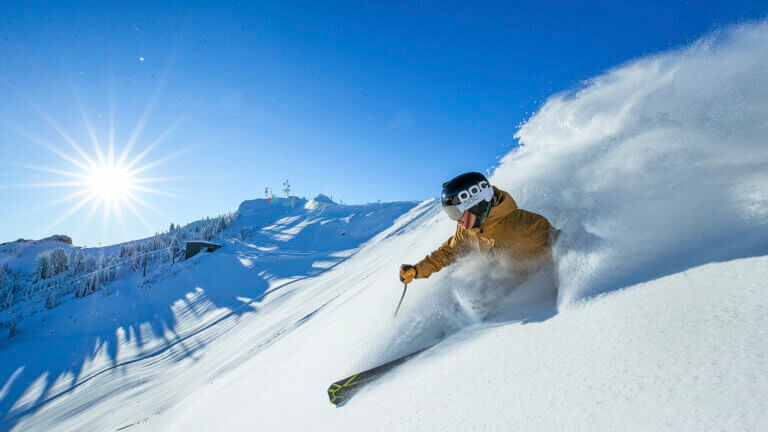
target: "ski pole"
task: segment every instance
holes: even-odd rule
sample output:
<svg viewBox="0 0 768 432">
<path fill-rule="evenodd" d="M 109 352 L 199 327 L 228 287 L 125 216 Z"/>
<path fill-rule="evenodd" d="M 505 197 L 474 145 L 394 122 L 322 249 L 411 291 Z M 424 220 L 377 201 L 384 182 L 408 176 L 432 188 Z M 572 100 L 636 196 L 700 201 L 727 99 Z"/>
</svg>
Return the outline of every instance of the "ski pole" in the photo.
<svg viewBox="0 0 768 432">
<path fill-rule="evenodd" d="M 399 301 L 398 305 L 394 314 L 394 316 L 396 316 L 403 301 L 404 297 L 406 293 L 407 288 L 407 284 L 404 284 L 404 287 L 403 292 Z"/>
</svg>

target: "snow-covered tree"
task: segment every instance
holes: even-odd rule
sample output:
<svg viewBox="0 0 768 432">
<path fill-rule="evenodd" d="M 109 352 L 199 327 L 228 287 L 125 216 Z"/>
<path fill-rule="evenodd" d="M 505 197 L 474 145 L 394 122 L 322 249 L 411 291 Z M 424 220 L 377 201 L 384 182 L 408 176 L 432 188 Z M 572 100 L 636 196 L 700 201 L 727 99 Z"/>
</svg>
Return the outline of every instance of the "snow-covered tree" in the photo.
<svg viewBox="0 0 768 432">
<path fill-rule="evenodd" d="M 133 242 L 132 242 L 122 245 L 121 244 L 120 253 L 120 257 L 130 256 L 133 255 L 134 251 L 134 246 Z"/>
<path fill-rule="evenodd" d="M 6 305 L 9 292 L 11 291 L 12 277 L 11 273 L 10 268 L 7 263 L 4 266 L 0 267 L 0 308 L 8 307 L 10 305 Z"/>
<path fill-rule="evenodd" d="M 52 309 L 59 305 L 60 304 L 60 300 L 56 289 L 50 289 L 47 295 L 46 296 L 45 303 L 45 307 L 48 309 Z"/>
<path fill-rule="evenodd" d="M 14 298 L 14 294 L 12 290 L 10 289 L 6 289 L 6 291 L 2 293 L 2 297 L 0 299 L 0 308 L 7 308 L 13 305 Z"/>
<path fill-rule="evenodd" d="M 70 252 L 68 259 L 68 276 L 72 276 L 76 275 L 77 271 L 77 254 L 78 250 L 73 248 Z"/>
<path fill-rule="evenodd" d="M 78 249 L 75 253 L 73 250 L 75 256 L 70 259 L 70 268 L 74 268 L 74 273 L 75 275 L 84 273 L 86 270 L 86 259 L 82 251 Z"/>
<path fill-rule="evenodd" d="M 241 240 L 246 240 L 250 238 L 253 234 L 255 230 L 253 226 L 252 225 L 248 225 L 241 228 L 240 232 L 235 235 Z"/>
<path fill-rule="evenodd" d="M 214 218 L 207 217 L 197 222 L 183 226 L 173 224 L 168 232 L 156 233 L 152 238 L 128 243 L 121 245 L 119 255 L 106 256 L 97 254 L 85 253 L 79 248 L 73 248 L 67 253 L 63 247 L 43 252 L 36 259 L 34 272 L 27 274 L 18 274 L 11 272 L 7 266 L 0 268 L 0 308 L 4 308 L 23 301 L 41 301 L 48 307 L 54 307 L 62 296 L 74 293 L 76 297 L 82 297 L 102 288 L 107 284 L 123 277 L 123 272 L 127 267 L 146 275 L 171 262 L 187 240 L 212 240 L 221 236 L 238 218 L 238 213 L 227 213 Z M 254 231 L 254 227 L 246 227 L 230 235 L 245 238 L 251 236 Z"/>
<path fill-rule="evenodd" d="M 11 271 L 9 266 L 6 262 L 6 264 L 2 266 L 0 266 L 0 292 L 5 288 L 10 279 L 10 275 Z"/>
<path fill-rule="evenodd" d="M 91 278 L 81 278 L 76 281 L 74 290 L 74 294 L 75 298 L 83 297 L 83 296 L 87 295 L 87 289 L 91 283 Z"/>
<path fill-rule="evenodd" d="M 176 258 L 178 253 L 178 249 L 179 243 L 177 238 L 173 237 L 171 240 L 170 247 L 168 251 L 168 258 L 174 262 Z"/>
<path fill-rule="evenodd" d="M 49 260 L 53 271 L 53 275 L 57 275 L 66 271 L 68 264 L 68 258 L 63 248 L 56 248 L 50 252 Z"/>
<path fill-rule="evenodd" d="M 98 268 L 98 263 L 96 259 L 93 255 L 89 255 L 86 259 L 85 261 L 84 268 L 85 273 L 90 273 L 95 272 Z"/>
<path fill-rule="evenodd" d="M 46 279 L 52 276 L 53 272 L 53 268 L 51 264 L 50 255 L 50 251 L 44 251 L 37 256 L 35 272 L 40 279 Z"/>
<path fill-rule="evenodd" d="M 99 279 L 97 275 L 94 275 L 91 279 L 91 283 L 88 288 L 86 292 L 86 296 L 98 290 L 100 286 L 99 283 Z"/>
<path fill-rule="evenodd" d="M 22 290 L 24 290 L 25 285 L 23 281 L 13 275 L 9 284 L 9 288 L 6 297 L 4 301 L 6 306 L 4 307 L 9 307 L 15 304 L 21 296 Z"/>
</svg>

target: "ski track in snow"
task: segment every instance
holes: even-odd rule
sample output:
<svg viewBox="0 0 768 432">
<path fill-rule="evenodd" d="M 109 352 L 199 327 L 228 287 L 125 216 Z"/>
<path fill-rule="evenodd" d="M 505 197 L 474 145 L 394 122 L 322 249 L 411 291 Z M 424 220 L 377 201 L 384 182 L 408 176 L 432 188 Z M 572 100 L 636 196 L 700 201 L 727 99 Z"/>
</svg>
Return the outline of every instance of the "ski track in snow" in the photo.
<svg viewBox="0 0 768 432">
<path fill-rule="evenodd" d="M 401 291 L 396 275 L 399 264 L 417 261 L 452 234 L 454 227 L 434 200 L 357 209 L 314 202 L 306 209 L 268 207 L 263 200 L 243 202 L 239 224 L 258 228 L 249 242 L 228 241 L 220 251 L 195 257 L 138 293 L 136 280 L 121 280 L 110 297 L 97 294 L 52 309 L 44 322 L 28 319 L 15 339 L 0 342 L 0 430 L 320 430 L 768 430 L 768 340 L 766 336 L 768 259 L 768 135 L 768 23 L 762 22 L 722 31 L 685 48 L 632 62 L 587 82 L 578 92 L 552 97 L 517 133 L 523 146 L 504 157 L 491 182 L 510 192 L 522 208 L 542 213 L 564 232 L 555 250 L 559 265 L 559 292 L 550 294 L 547 280 L 532 280 L 503 301 L 496 312 L 482 321 L 471 311 L 472 295 L 485 284 L 471 257 L 410 287 L 398 317 L 392 316 Z M 325 390 L 331 382 L 424 347 L 445 336 L 445 340 L 365 388 L 339 409 L 329 404 Z"/>
</svg>

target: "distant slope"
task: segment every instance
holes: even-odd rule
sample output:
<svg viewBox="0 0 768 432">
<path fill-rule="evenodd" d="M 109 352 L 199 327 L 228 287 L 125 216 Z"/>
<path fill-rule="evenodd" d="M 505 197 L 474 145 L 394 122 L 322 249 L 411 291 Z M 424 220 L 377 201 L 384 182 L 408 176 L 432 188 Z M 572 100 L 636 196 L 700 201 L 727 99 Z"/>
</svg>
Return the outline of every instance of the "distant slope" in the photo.
<svg viewBox="0 0 768 432">
<path fill-rule="evenodd" d="M 360 205 L 339 205 L 323 194 L 309 201 L 297 197 L 285 198 L 277 198 L 273 200 L 259 199 L 242 202 L 238 210 L 239 218 L 234 229 L 250 226 L 261 227 L 251 240 L 263 246 L 279 246 L 283 249 L 318 250 L 342 250 L 352 248 L 366 241 L 386 227 L 391 226 L 395 215 L 401 215 L 418 203 L 414 202 L 377 203 Z"/>
<path fill-rule="evenodd" d="M 63 248 L 68 254 L 73 247 L 72 244 L 53 238 L 48 238 L 39 240 L 25 240 L 21 239 L 13 242 L 8 242 L 0 245 L 0 266 L 7 266 L 13 271 L 23 273 L 30 273 L 34 271 L 36 257 L 42 252 L 58 248 Z"/>
</svg>

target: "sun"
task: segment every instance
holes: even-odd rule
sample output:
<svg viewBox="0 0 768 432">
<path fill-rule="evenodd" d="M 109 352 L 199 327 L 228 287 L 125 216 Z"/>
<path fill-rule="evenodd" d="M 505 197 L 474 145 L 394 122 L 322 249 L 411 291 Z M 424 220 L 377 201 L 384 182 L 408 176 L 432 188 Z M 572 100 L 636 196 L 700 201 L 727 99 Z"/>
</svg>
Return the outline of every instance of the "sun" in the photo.
<svg viewBox="0 0 768 432">
<path fill-rule="evenodd" d="M 85 185 L 91 194 L 105 201 L 119 202 L 127 198 L 131 190 L 135 188 L 134 180 L 131 173 L 120 165 L 105 163 L 90 168 L 86 173 Z"/>
<path fill-rule="evenodd" d="M 91 219 L 98 210 L 102 210 L 102 239 L 109 229 L 110 219 L 116 219 L 125 230 L 124 212 L 126 211 L 151 231 L 152 228 L 143 215 L 143 210 L 148 210 L 169 221 L 170 217 L 144 199 L 141 195 L 152 194 L 167 197 L 185 199 L 182 195 L 167 192 L 151 186 L 151 184 L 180 180 L 182 178 L 162 177 L 149 178 L 145 175 L 156 167 L 173 159 L 185 152 L 186 148 L 167 156 L 152 160 L 146 160 L 151 151 L 159 146 L 185 120 L 183 116 L 135 155 L 130 156 L 134 147 L 141 142 L 140 136 L 151 109 L 151 102 L 128 139 L 124 143 L 120 152 L 116 152 L 114 109 L 110 106 L 109 124 L 106 142 L 101 141 L 82 105 L 80 112 L 93 148 L 91 152 L 85 151 L 83 143 L 75 140 L 38 107 L 28 101 L 46 123 L 58 133 L 59 138 L 71 148 L 72 152 L 62 151 L 60 142 L 47 142 L 11 125 L 6 125 L 29 140 L 45 148 L 72 165 L 69 169 L 20 164 L 28 168 L 67 178 L 59 181 L 18 185 L 14 187 L 75 188 L 73 192 L 46 203 L 31 211 L 38 211 L 54 206 L 67 204 L 68 208 L 60 213 L 42 232 L 46 233 L 74 215 L 83 208 L 91 207 L 81 219 L 81 227 L 92 227 Z"/>
</svg>

